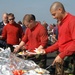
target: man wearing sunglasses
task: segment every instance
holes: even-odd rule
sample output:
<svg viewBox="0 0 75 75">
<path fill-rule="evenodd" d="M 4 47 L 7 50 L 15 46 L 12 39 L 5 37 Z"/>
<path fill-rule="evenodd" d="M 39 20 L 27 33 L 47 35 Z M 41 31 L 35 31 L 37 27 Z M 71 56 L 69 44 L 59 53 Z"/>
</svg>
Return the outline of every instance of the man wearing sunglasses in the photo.
<svg viewBox="0 0 75 75">
<path fill-rule="evenodd" d="M 21 39 L 23 35 L 23 31 L 21 26 L 15 22 L 15 18 L 13 13 L 9 13 L 8 15 L 8 19 L 9 23 L 5 26 L 4 26 L 2 34 L 2 37 L 0 37 L 2 39 L 6 39 L 7 43 L 7 46 L 11 48 L 11 51 L 13 51 L 13 45 L 18 45 L 20 41 L 19 42 L 20 37 Z"/>
</svg>

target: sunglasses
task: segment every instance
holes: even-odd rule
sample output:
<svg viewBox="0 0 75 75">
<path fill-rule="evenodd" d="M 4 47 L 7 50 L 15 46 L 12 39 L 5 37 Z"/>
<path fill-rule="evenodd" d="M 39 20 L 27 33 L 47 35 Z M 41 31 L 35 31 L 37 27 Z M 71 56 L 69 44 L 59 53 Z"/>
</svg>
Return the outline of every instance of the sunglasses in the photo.
<svg viewBox="0 0 75 75">
<path fill-rule="evenodd" d="M 9 21 L 14 20 L 14 18 L 10 18 L 12 19 L 9 19 Z"/>
</svg>

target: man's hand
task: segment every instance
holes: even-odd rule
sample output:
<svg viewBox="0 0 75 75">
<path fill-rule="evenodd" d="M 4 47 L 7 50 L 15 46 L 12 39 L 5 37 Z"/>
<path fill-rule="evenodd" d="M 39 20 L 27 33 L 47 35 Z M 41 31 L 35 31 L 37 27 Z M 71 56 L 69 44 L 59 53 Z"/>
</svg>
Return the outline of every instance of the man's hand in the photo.
<svg viewBox="0 0 75 75">
<path fill-rule="evenodd" d="M 41 54 L 45 54 L 45 52 L 46 54 L 45 49 L 42 49 L 40 50 Z"/>
<path fill-rule="evenodd" d="M 56 63 L 63 64 L 63 59 L 61 59 L 59 55 L 54 59 L 54 60 L 52 64 L 53 65 Z"/>
<path fill-rule="evenodd" d="M 14 49 L 14 53 L 18 52 L 19 51 L 19 47 L 18 46 Z"/>
<path fill-rule="evenodd" d="M 36 48 L 38 49 L 34 50 L 37 54 L 45 54 L 46 53 L 45 50 L 41 48 L 41 49 Z"/>
</svg>

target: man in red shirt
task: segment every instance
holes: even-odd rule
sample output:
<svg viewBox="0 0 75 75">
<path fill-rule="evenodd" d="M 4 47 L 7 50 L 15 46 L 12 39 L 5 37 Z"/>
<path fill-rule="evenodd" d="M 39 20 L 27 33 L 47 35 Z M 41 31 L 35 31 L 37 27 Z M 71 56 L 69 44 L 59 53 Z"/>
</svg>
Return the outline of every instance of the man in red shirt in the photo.
<svg viewBox="0 0 75 75">
<path fill-rule="evenodd" d="M 8 19 L 9 23 L 5 26 L 4 27 L 2 33 L 2 37 L 1 35 L 0 39 L 5 39 L 9 47 L 13 47 L 13 45 L 18 45 L 20 41 L 18 40 L 21 39 L 23 35 L 23 31 L 21 26 L 14 21 L 15 17 L 14 18 L 14 14 L 10 13 L 8 15 Z"/>
<path fill-rule="evenodd" d="M 59 53 L 60 52 L 55 59 L 52 64 L 54 65 L 56 63 L 62 63 L 64 58 L 67 56 L 69 56 L 73 54 L 74 52 L 75 54 L 75 16 L 71 15 L 70 13 L 66 12 L 64 7 L 62 3 L 58 2 L 54 2 L 51 6 L 50 8 L 50 12 L 51 12 L 53 18 L 58 20 L 59 22 L 60 20 L 60 23 L 58 27 L 58 41 L 56 43 L 49 47 L 45 49 L 45 53 L 48 53 L 53 52 L 59 49 Z M 41 51 L 43 51 L 44 52 L 43 48 Z"/>
<path fill-rule="evenodd" d="M 27 42 L 27 48 L 25 48 L 31 52 L 34 52 L 35 48 L 39 49 L 46 48 L 47 44 L 48 38 L 47 32 L 44 26 L 43 26 L 38 22 L 36 20 L 34 15 L 32 14 L 28 14 L 26 15 L 25 15 L 23 20 L 24 24 L 27 28 L 25 32 L 25 34 L 21 42 L 18 47 L 17 46 L 14 50 L 14 52 L 20 51 L 18 50 L 25 45 Z M 40 58 L 41 58 L 41 57 L 40 56 Z M 41 61 L 41 60 L 40 59 L 40 61 Z"/>
</svg>

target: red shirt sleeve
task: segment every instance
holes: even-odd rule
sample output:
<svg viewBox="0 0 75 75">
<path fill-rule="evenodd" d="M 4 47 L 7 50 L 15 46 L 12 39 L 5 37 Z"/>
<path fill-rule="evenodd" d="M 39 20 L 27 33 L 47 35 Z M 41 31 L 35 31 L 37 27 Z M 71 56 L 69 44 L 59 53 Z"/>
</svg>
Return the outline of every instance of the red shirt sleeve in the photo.
<svg viewBox="0 0 75 75">
<path fill-rule="evenodd" d="M 48 46 L 47 45 L 48 39 L 48 35 L 47 30 L 43 27 L 42 31 L 41 29 L 40 31 L 39 35 L 40 33 L 40 37 L 39 37 L 41 40 L 41 45 L 44 47 Z"/>
<path fill-rule="evenodd" d="M 25 33 L 22 39 L 23 42 L 24 40 L 25 44 L 28 40 L 28 29 L 26 29 Z"/>
<path fill-rule="evenodd" d="M 58 50 L 59 46 L 58 45 L 58 40 L 56 43 L 51 46 L 49 46 L 46 50 L 45 48 L 46 53 L 50 53 L 55 51 Z"/>
<path fill-rule="evenodd" d="M 68 56 L 73 54 L 74 52 L 75 54 L 75 18 L 74 18 L 72 19 L 71 20 L 69 24 L 69 30 L 71 35 L 70 35 L 72 38 L 70 46 L 68 46 L 68 48 L 59 54 L 59 55 L 63 60 L 65 56 Z"/>
</svg>

